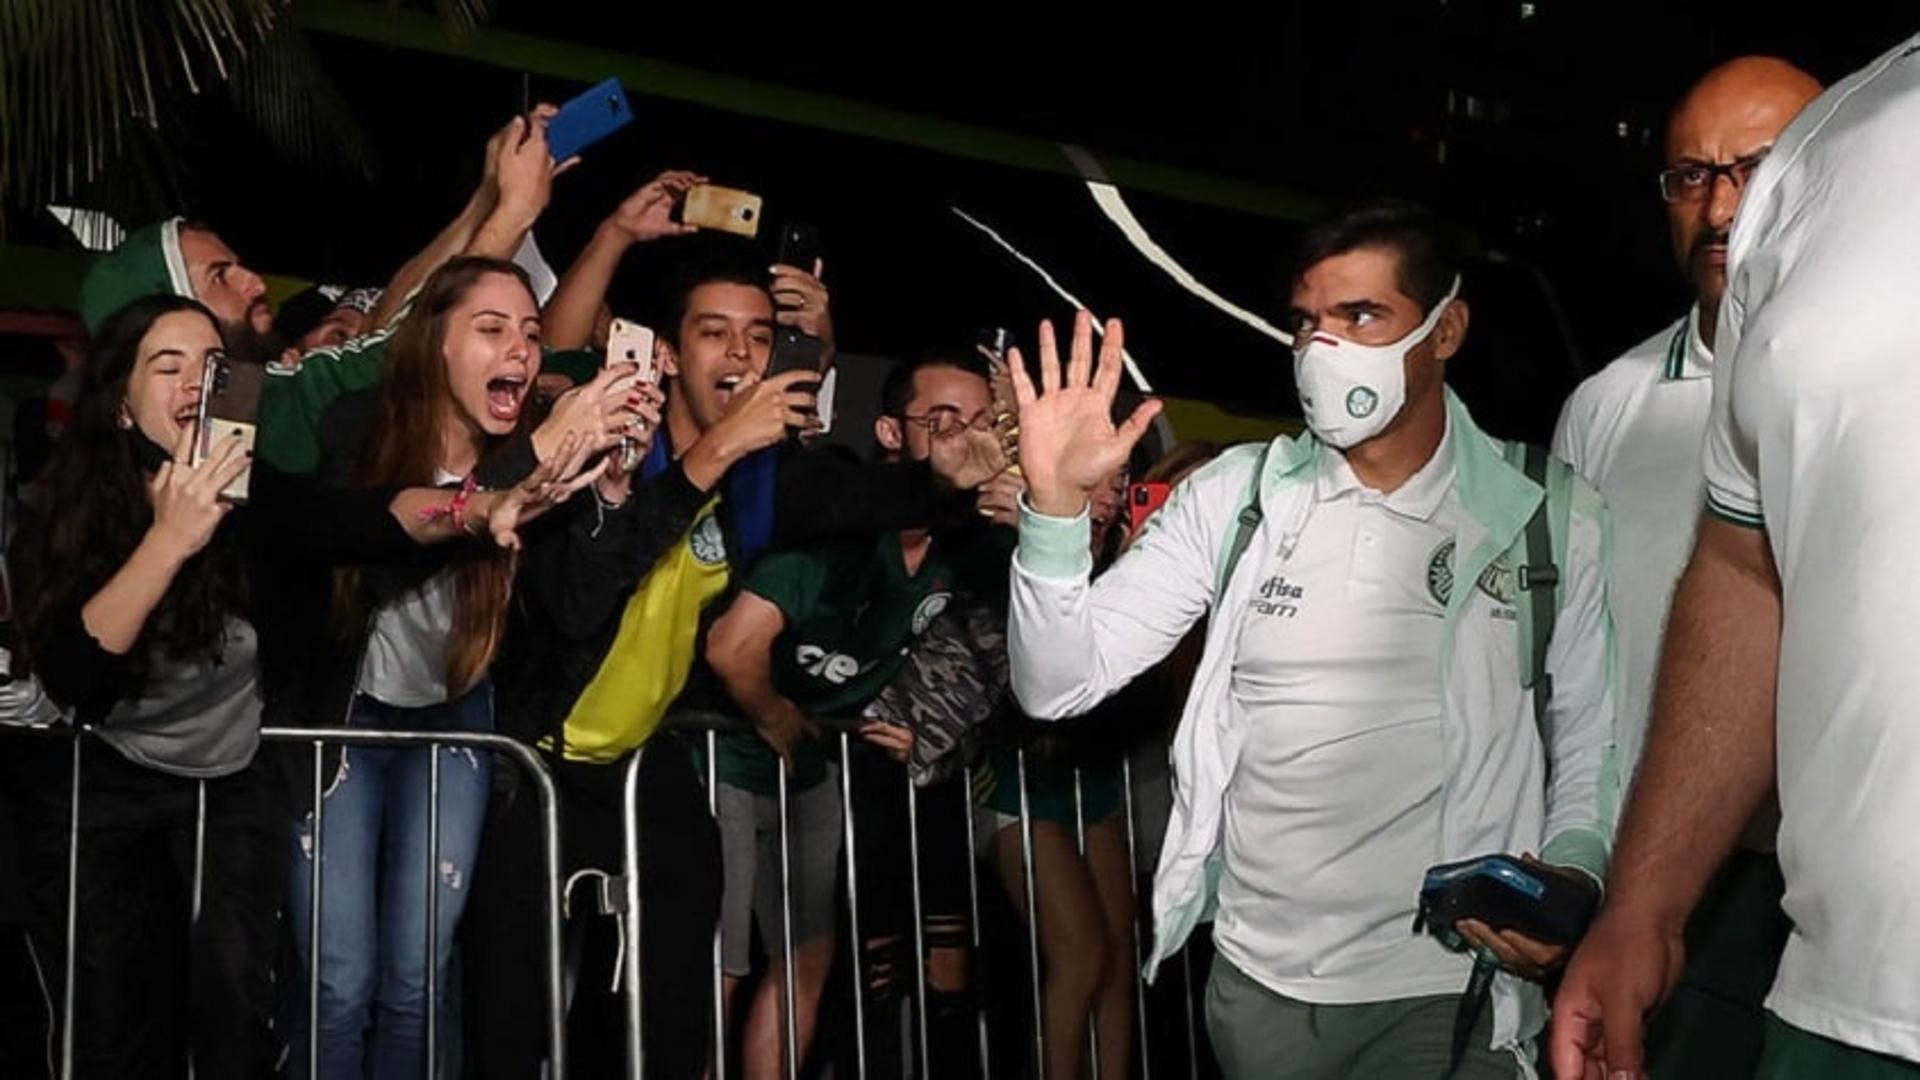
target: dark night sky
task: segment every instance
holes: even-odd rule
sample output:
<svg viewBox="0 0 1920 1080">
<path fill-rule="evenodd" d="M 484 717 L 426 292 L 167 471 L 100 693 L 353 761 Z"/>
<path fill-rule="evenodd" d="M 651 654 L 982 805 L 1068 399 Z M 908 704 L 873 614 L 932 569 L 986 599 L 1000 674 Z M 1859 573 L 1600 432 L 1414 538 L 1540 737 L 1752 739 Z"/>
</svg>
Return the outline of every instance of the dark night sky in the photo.
<svg viewBox="0 0 1920 1080">
<path fill-rule="evenodd" d="M 1484 254 L 1468 270 L 1475 329 L 1453 379 L 1496 430 L 1542 438 L 1571 382 L 1674 317 L 1685 303 L 1653 183 L 1665 113 L 1687 82 L 1717 61 L 1752 50 L 1786 56 L 1829 81 L 1857 67 L 1914 29 L 1891 5 L 1819 4 L 1820 21 L 1735 2 L 1273 3 L 1256 14 L 1214 14 L 1169 27 L 1166 10 L 1044 30 L 956 7 L 942 26 L 928 14 L 810 34 L 664 30 L 640 6 L 548 0 L 496 0 L 493 26 L 601 46 L 630 41 L 632 53 L 1283 187 L 1325 200 L 1378 192 L 1420 197 L 1470 229 Z M 897 356 L 995 324 L 1024 328 L 1062 306 L 1024 271 L 946 212 L 955 202 L 991 221 L 1102 313 L 1128 317 L 1131 345 L 1158 389 L 1260 411 L 1293 411 L 1286 359 L 1276 346 L 1181 292 L 1130 249 L 1075 181 L 673 103 L 629 86 L 638 120 L 563 179 L 539 238 L 558 268 L 620 195 L 658 169 L 682 165 L 765 195 L 769 219 L 799 218 L 820 226 L 845 348 Z M 333 279 L 378 281 L 456 210 L 472 181 L 485 137 L 521 100 L 519 73 L 314 34 L 312 46 L 364 128 L 374 153 L 375 179 L 288 165 L 209 102 L 172 190 L 151 185 L 129 223 L 178 207 L 213 222 L 249 261 L 268 270 Z M 1128 199 L 1154 236 L 1200 277 L 1239 304 L 1273 315 L 1293 224 L 1136 193 Z M 631 256 L 614 297 L 617 310 L 642 308 L 663 252 Z M 601 75 L 583 70 L 577 83 L 533 79 L 534 95 L 562 101 Z"/>
</svg>

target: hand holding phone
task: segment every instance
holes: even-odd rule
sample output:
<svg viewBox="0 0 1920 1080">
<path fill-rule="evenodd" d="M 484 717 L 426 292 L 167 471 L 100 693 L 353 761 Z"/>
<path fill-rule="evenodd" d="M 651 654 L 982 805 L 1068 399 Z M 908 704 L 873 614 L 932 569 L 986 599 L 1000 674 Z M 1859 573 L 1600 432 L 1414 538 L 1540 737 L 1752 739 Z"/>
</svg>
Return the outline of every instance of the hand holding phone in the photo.
<svg viewBox="0 0 1920 1080">
<path fill-rule="evenodd" d="M 209 359 L 202 371 L 202 390 L 197 407 L 196 436 L 191 462 L 197 466 L 208 460 L 216 447 L 229 437 L 237 438 L 245 458 L 250 460 L 255 446 L 259 406 L 264 387 L 265 371 L 263 366 L 250 363 L 237 363 L 223 356 Z M 221 497 L 236 503 L 248 502 L 250 471 L 249 465 L 220 490 Z"/>
<path fill-rule="evenodd" d="M 605 364 L 630 363 L 637 365 L 637 382 L 649 386 L 657 384 L 656 347 L 656 334 L 651 328 L 625 319 L 615 318 L 611 326 Z M 638 465 L 642 451 L 639 443 L 632 437 L 622 436 L 620 450 L 619 471 L 630 474 Z"/>
</svg>

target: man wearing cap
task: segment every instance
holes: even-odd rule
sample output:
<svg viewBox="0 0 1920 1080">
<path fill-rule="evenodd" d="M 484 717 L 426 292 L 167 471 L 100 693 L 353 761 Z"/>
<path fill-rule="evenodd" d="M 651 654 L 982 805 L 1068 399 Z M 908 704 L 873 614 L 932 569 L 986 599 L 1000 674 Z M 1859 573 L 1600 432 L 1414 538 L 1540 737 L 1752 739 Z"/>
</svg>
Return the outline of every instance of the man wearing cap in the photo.
<svg viewBox="0 0 1920 1080">
<path fill-rule="evenodd" d="M 1619 643 L 1620 754 L 1627 768 L 1637 761 L 1652 703 L 1654 679 L 1670 599 L 1692 544 L 1704 485 L 1699 458 L 1712 395 L 1712 370 L 1729 232 L 1748 181 L 1787 124 L 1821 91 L 1817 80 L 1782 60 L 1746 56 L 1715 67 L 1692 87 L 1672 113 L 1658 186 L 1667 208 L 1674 255 L 1696 298 L 1690 311 L 1581 384 L 1567 402 L 1555 432 L 1554 449 L 1602 492 L 1614 522 L 1612 600 Z M 1647 1048 L 1655 1076 L 1749 1075 L 1759 1053 L 1765 1023 L 1761 1005 L 1790 928 L 1780 906 L 1782 884 L 1772 836 L 1778 812 L 1770 805 L 1758 815 L 1688 926 L 1688 973 L 1650 1031 Z"/>
<path fill-rule="evenodd" d="M 323 408 L 341 394 L 375 385 L 382 370 L 385 344 L 401 304 L 442 262 L 461 253 L 510 258 L 547 203 L 555 171 L 544 135 L 545 119 L 555 110 L 543 104 L 531 118 L 517 116 L 488 142 L 485 175 L 461 213 L 398 272 L 366 319 L 373 329 L 339 346 L 323 346 L 303 356 L 299 365 L 284 365 L 282 346 L 274 341 L 274 314 L 263 282 L 209 226 L 175 216 L 134 231 L 116 250 L 96 261 L 81 285 L 80 309 L 90 332 L 115 310 L 136 299 L 164 292 L 194 298 L 207 306 L 220 322 L 229 352 L 237 359 L 271 365 L 261 406 L 258 452 L 262 459 L 288 472 L 311 472 L 319 457 L 315 433 Z"/>
</svg>

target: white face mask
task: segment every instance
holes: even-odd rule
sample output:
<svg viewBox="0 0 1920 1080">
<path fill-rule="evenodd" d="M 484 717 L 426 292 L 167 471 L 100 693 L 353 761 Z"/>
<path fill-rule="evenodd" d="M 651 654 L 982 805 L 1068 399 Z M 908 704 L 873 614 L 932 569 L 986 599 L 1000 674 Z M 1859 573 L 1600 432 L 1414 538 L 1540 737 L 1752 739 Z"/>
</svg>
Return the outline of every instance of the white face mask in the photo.
<svg viewBox="0 0 1920 1080">
<path fill-rule="evenodd" d="M 1422 324 L 1393 344 L 1373 346 L 1345 340 L 1317 330 L 1297 341 L 1294 362 L 1295 380 L 1307 425 L 1324 443 L 1343 450 L 1380 434 L 1405 404 L 1405 355 L 1431 335 L 1448 303 L 1457 295 L 1461 280 L 1457 276 L 1445 297 L 1433 307 Z"/>
</svg>

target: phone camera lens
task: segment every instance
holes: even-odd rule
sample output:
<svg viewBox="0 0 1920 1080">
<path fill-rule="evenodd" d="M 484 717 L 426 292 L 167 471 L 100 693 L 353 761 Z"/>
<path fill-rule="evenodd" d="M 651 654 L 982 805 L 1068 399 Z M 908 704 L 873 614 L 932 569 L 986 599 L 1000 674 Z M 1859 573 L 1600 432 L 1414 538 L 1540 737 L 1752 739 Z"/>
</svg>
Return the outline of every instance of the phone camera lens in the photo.
<svg viewBox="0 0 1920 1080">
<path fill-rule="evenodd" d="M 742 208 L 741 212 L 741 217 L 743 221 L 752 221 L 754 217 L 754 211 L 750 208 Z"/>
</svg>

